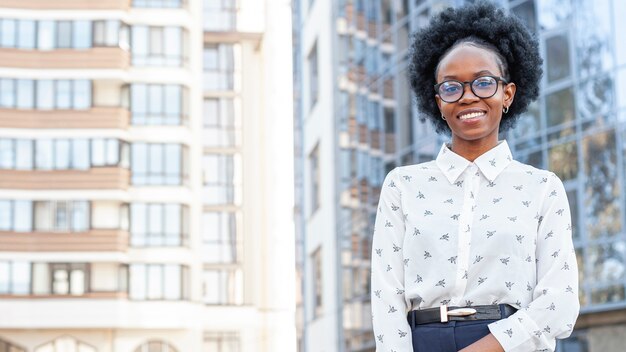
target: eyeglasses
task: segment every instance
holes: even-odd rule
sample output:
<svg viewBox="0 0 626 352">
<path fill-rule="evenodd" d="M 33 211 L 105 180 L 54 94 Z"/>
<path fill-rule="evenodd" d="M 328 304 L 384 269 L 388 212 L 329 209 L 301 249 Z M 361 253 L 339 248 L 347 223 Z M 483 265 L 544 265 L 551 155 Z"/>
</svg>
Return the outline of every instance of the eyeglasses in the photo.
<svg viewBox="0 0 626 352">
<path fill-rule="evenodd" d="M 509 84 L 507 80 L 501 77 L 493 76 L 481 76 L 470 82 L 469 81 L 463 82 L 455 80 L 448 80 L 437 84 L 433 87 L 437 93 L 444 102 L 449 103 L 453 103 L 461 99 L 465 92 L 464 88 L 466 84 L 470 84 L 471 91 L 476 96 L 480 98 L 489 98 L 496 94 L 499 84 L 498 85 L 499 80 L 505 84 Z"/>
</svg>

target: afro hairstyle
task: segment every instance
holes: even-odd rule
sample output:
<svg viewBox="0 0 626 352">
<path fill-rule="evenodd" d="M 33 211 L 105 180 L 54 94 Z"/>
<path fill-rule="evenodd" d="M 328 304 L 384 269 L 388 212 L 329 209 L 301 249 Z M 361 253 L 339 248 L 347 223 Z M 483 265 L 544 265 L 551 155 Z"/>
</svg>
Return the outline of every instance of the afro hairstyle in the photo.
<svg viewBox="0 0 626 352">
<path fill-rule="evenodd" d="M 510 82 L 515 83 L 517 88 L 514 101 L 507 114 L 502 117 L 500 131 L 505 132 L 514 126 L 520 115 L 527 110 L 529 104 L 538 97 L 540 80 L 542 73 L 542 61 L 539 52 L 537 39 L 516 16 L 505 14 L 503 10 L 486 1 L 480 1 L 460 8 L 448 8 L 431 18 L 429 25 L 413 34 L 410 51 L 409 74 L 410 85 L 415 95 L 421 121 L 429 120 L 433 123 L 437 133 L 451 134 L 448 124 L 440 117 L 440 112 L 435 99 L 436 72 L 440 61 L 451 49 L 463 42 L 492 51 L 495 55 L 503 76 Z"/>
</svg>

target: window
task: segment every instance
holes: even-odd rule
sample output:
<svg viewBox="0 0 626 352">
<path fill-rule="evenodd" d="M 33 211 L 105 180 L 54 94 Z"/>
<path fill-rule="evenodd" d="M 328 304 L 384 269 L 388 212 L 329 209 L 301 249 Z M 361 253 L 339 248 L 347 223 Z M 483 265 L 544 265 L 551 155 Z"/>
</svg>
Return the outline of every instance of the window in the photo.
<svg viewBox="0 0 626 352">
<path fill-rule="evenodd" d="M 133 0 L 132 6 L 136 8 L 180 8 L 183 6 L 184 0 Z"/>
<path fill-rule="evenodd" d="M 321 247 L 311 254 L 312 267 L 313 289 L 313 298 L 314 316 L 317 317 L 321 316 L 323 308 L 323 291 L 322 287 L 323 283 L 322 278 L 322 271 L 323 269 L 322 264 Z"/>
<path fill-rule="evenodd" d="M 130 264 L 130 298 L 136 300 L 175 300 L 188 299 L 188 290 L 189 280 L 187 267 L 174 264 Z"/>
<path fill-rule="evenodd" d="M 96 352 L 97 350 L 93 347 L 77 340 L 75 338 L 68 336 L 64 336 L 58 338 L 53 341 L 43 345 L 35 348 L 35 352 Z"/>
<path fill-rule="evenodd" d="M 236 263 L 239 259 L 239 255 L 241 243 L 239 241 L 237 222 L 237 214 L 234 212 L 204 212 L 202 222 L 202 247 L 203 261 L 206 263 Z"/>
<path fill-rule="evenodd" d="M 320 190 L 320 181 L 321 177 L 320 173 L 319 150 L 319 144 L 317 144 L 309 155 L 310 174 L 311 186 L 311 214 L 315 213 L 315 211 L 319 208 L 320 204 L 321 197 Z"/>
<path fill-rule="evenodd" d="M 5 78 L 0 80 L 0 108 L 36 109 L 41 110 L 66 109 L 89 109 L 92 104 L 92 88 L 91 81 L 87 80 L 45 80 L 9 79 Z"/>
<path fill-rule="evenodd" d="M 31 263 L 23 261 L 0 261 L 0 294 L 21 295 L 27 295 L 31 293 Z"/>
<path fill-rule="evenodd" d="M 546 40 L 546 48 L 547 74 L 548 82 L 553 82 L 566 77 L 570 76 L 570 59 L 568 37 L 564 34 L 556 35 Z"/>
<path fill-rule="evenodd" d="M 229 31 L 236 30 L 237 11 L 236 4 L 236 0 L 204 0 L 203 5 L 203 13 L 204 31 Z"/>
<path fill-rule="evenodd" d="M 210 305 L 239 305 L 243 304 L 243 274 L 241 269 L 237 268 L 226 268 L 224 269 L 205 269 L 203 275 L 203 291 L 204 303 Z"/>
<path fill-rule="evenodd" d="M 32 231 L 32 224 L 33 220 L 32 215 L 32 202 L 25 200 L 12 200 L 0 199 L 0 231 L 28 232 Z"/>
<path fill-rule="evenodd" d="M 26 352 L 26 350 L 11 343 L 5 340 L 0 339 L 0 351 L 3 352 Z"/>
<path fill-rule="evenodd" d="M 159 144 L 135 143 L 132 145 L 131 158 L 131 180 L 134 185 L 182 185 L 184 180 L 186 182 L 187 176 L 183 163 L 186 158 L 186 149 L 179 144 Z"/>
<path fill-rule="evenodd" d="M 88 285 L 89 279 L 88 264 L 82 263 L 73 263 L 69 264 L 59 263 L 48 264 L 50 268 L 51 292 L 55 295 L 74 295 L 79 296 L 84 294 L 89 291 Z"/>
<path fill-rule="evenodd" d="M 34 201 L 34 221 L 35 231 L 73 232 L 84 232 L 89 230 L 91 226 L 90 217 L 90 203 L 87 201 Z"/>
<path fill-rule="evenodd" d="M 132 121 L 132 125 L 180 125 L 188 116 L 188 109 L 189 103 L 188 90 L 179 85 L 134 84 L 130 86 Z"/>
<path fill-rule="evenodd" d="M 136 348 L 133 352 L 177 352 L 177 350 L 171 345 L 163 341 L 159 340 L 152 340 L 154 341 L 149 341 Z"/>
<path fill-rule="evenodd" d="M 177 204 L 157 204 L 133 203 L 130 208 L 131 222 L 130 230 L 131 234 L 131 245 L 136 247 L 149 246 L 184 246 L 188 244 L 189 229 L 188 228 L 189 220 L 188 207 Z"/>
<path fill-rule="evenodd" d="M 241 183 L 240 179 L 241 173 L 241 157 L 237 154 L 226 155 L 216 154 L 207 154 L 203 156 L 204 190 L 203 200 L 205 204 L 209 205 L 224 204 L 240 204 L 241 198 Z"/>
<path fill-rule="evenodd" d="M 203 122 L 204 127 L 203 144 L 207 147 L 232 147 L 240 145 L 240 120 L 236 114 L 239 112 L 239 103 L 235 109 L 235 99 L 225 98 L 220 99 L 214 98 L 204 99 Z"/>
<path fill-rule="evenodd" d="M 0 139 L 0 169 L 32 170 L 33 168 L 39 170 L 66 170 L 70 169 L 83 170 L 95 167 L 109 167 L 113 166 L 128 167 L 127 162 L 128 145 L 115 139 L 95 139 L 91 140 L 77 139 L 48 139 L 26 140 Z"/>
<path fill-rule="evenodd" d="M 231 44 L 207 44 L 204 49 L 203 56 L 204 82 L 204 89 L 208 91 L 223 90 L 234 90 L 238 85 L 238 76 L 239 68 L 240 46 Z"/>
<path fill-rule="evenodd" d="M 186 63 L 186 52 L 183 52 L 183 44 L 186 39 L 186 34 L 181 27 L 163 27 L 141 26 L 133 26 L 131 35 L 132 47 L 132 64 L 135 66 L 160 66 L 179 67 Z"/>
<path fill-rule="evenodd" d="M 319 91 L 318 92 L 319 85 L 318 78 L 318 49 L 316 41 L 308 56 L 309 80 L 309 94 L 310 108 L 312 109 L 316 103 L 318 99 Z"/>
<path fill-rule="evenodd" d="M 204 336 L 204 340 L 203 351 L 212 352 L 241 352 L 240 337 L 238 333 L 234 332 L 207 332 Z"/>
</svg>

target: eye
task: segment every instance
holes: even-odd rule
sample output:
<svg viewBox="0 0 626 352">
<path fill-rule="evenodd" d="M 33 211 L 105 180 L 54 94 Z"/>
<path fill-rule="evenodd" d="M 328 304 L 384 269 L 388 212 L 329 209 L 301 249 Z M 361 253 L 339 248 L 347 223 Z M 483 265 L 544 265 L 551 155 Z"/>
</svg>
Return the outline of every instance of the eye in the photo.
<svg viewBox="0 0 626 352">
<path fill-rule="evenodd" d="M 487 88 L 492 86 L 495 84 L 495 80 L 493 78 L 489 77 L 479 77 L 474 81 L 473 86 L 479 88 Z"/>
<path fill-rule="evenodd" d="M 440 92 L 444 94 L 452 94 L 456 93 L 461 89 L 459 84 L 454 82 L 444 82 L 440 87 Z"/>
</svg>

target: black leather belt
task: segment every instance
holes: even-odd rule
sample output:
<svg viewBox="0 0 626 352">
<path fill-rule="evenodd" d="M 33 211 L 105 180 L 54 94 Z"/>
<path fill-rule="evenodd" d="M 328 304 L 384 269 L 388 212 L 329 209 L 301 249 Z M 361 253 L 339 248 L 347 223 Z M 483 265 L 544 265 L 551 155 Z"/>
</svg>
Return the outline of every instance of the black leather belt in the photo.
<svg viewBox="0 0 626 352">
<path fill-rule="evenodd" d="M 407 317 L 409 324 L 413 327 L 417 325 L 438 322 L 444 323 L 448 321 L 463 321 L 486 320 L 496 320 L 505 318 L 515 313 L 517 309 L 507 304 L 502 304 L 498 305 L 480 305 L 468 307 L 452 307 L 442 306 L 438 308 L 431 308 L 418 310 L 414 310 L 408 313 Z"/>
</svg>

